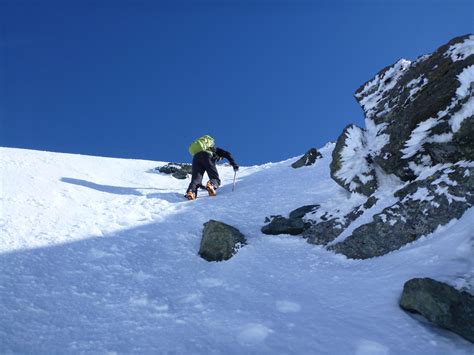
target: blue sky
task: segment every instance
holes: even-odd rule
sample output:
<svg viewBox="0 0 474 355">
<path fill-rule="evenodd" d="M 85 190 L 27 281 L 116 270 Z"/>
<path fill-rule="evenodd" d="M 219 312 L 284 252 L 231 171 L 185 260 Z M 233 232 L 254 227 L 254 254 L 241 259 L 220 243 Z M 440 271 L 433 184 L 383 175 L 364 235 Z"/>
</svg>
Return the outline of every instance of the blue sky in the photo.
<svg viewBox="0 0 474 355">
<path fill-rule="evenodd" d="M 219 146 L 232 152 L 242 166 L 281 160 L 301 154 L 311 147 L 319 147 L 338 137 L 345 125 L 353 122 L 363 127 L 363 114 L 352 95 L 356 89 L 384 67 L 403 57 L 409 59 L 431 52 L 455 36 L 474 32 L 474 0 L 329 1 L 225 1 L 98 1 L 0 0 L 0 118 L 0 146 L 16 147 L 105 156 L 172 161 L 191 161 L 186 147 L 195 138 L 206 133 L 214 136 Z"/>
</svg>

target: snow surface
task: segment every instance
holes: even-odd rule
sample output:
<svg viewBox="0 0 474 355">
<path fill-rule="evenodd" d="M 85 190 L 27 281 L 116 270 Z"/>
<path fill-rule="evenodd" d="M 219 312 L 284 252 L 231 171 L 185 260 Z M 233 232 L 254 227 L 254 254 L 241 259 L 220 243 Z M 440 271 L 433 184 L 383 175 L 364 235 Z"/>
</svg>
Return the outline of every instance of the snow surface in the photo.
<svg viewBox="0 0 474 355">
<path fill-rule="evenodd" d="M 399 309 L 398 302 L 405 281 L 414 277 L 431 277 L 464 288 L 472 288 L 474 268 L 472 257 L 474 209 L 468 210 L 461 219 L 439 228 L 436 232 L 383 257 L 363 261 L 350 260 L 308 243 L 299 237 L 262 235 L 260 229 L 266 216 L 286 213 L 303 205 L 318 203 L 324 209 L 345 213 L 361 202 L 361 196 L 347 193 L 329 177 L 332 144 L 321 150 L 323 157 L 312 166 L 294 170 L 289 165 L 297 159 L 240 169 L 235 193 L 230 190 L 233 172 L 230 167 L 219 167 L 223 183 L 216 198 L 203 197 L 191 202 L 182 198 L 189 181 L 176 179 L 153 171 L 161 162 L 104 158 L 7 148 L 0 148 L 1 178 L 0 251 L 0 353 L 168 353 L 191 354 L 225 353 L 340 354 L 473 354 L 474 346 L 457 335 L 422 322 Z M 227 262 L 210 263 L 197 256 L 204 221 L 215 219 L 237 226 L 247 237 L 249 243 Z M 393 197 L 387 189 L 380 206 Z"/>
</svg>

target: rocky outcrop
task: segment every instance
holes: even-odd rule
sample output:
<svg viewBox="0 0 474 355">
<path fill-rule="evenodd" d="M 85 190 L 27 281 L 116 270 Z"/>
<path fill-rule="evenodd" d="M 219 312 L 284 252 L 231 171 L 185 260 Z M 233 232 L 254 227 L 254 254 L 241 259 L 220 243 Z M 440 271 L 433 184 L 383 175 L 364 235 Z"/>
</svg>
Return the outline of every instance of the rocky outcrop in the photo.
<svg viewBox="0 0 474 355">
<path fill-rule="evenodd" d="M 355 97 L 364 111 L 366 127 L 362 129 L 352 125 L 346 127 L 338 140 L 331 165 L 331 177 L 348 191 L 370 195 L 378 185 L 374 172 L 376 166 L 386 173 L 395 175 L 405 181 L 413 180 L 425 169 L 440 164 L 457 162 L 463 160 L 474 160 L 474 142 L 472 138 L 474 130 L 474 87 L 472 83 L 474 79 L 474 36 L 468 35 L 454 39 L 430 55 L 423 56 L 412 62 L 403 59 L 384 69 L 356 91 Z"/>
<path fill-rule="evenodd" d="M 402 295 L 400 301 L 400 307 L 407 311 L 421 314 L 431 322 L 443 328 L 453 331 L 468 340 L 474 343 L 474 296 L 466 292 L 462 292 L 444 283 L 439 282 L 429 278 L 414 278 L 405 283 Z"/>
<path fill-rule="evenodd" d="M 178 179 L 185 179 L 189 176 L 187 175 L 192 173 L 192 165 L 190 164 L 178 163 L 169 163 L 161 167 L 156 168 L 154 169 L 158 171 L 161 173 L 169 174 Z"/>
<path fill-rule="evenodd" d="M 403 180 L 411 180 L 419 175 L 420 169 L 444 163 L 452 163 L 462 160 L 474 160 L 472 134 L 469 145 L 468 141 L 474 118 L 474 102 L 472 81 L 474 77 L 474 36 L 463 36 L 454 39 L 430 55 L 422 56 L 412 63 L 402 60 L 383 70 L 373 79 L 357 90 L 355 96 L 365 113 L 367 128 L 374 131 L 371 135 L 376 143 L 371 153 L 372 160 L 386 172 L 395 174 Z"/>
<path fill-rule="evenodd" d="M 334 240 L 354 221 L 368 209 L 375 205 L 377 200 L 373 195 L 362 205 L 355 208 L 349 213 L 342 218 L 333 218 L 327 219 L 324 214 L 321 218 L 323 221 L 312 225 L 304 232 L 302 236 L 307 239 L 308 243 L 319 245 L 326 245 Z"/>
<path fill-rule="evenodd" d="M 316 161 L 318 159 L 322 157 L 321 153 L 316 150 L 318 149 L 312 148 L 306 152 L 301 158 L 294 162 L 291 166 L 296 169 L 296 168 L 300 168 L 304 166 L 308 166 L 313 165 Z"/>
<path fill-rule="evenodd" d="M 439 226 L 447 223 L 454 218 L 460 218 L 466 209 L 473 205 L 472 161 L 474 157 L 474 35 L 457 37 L 430 55 L 423 56 L 412 62 L 403 59 L 384 69 L 356 91 L 355 96 L 365 114 L 365 130 L 353 125 L 347 126 L 337 141 L 331 165 L 331 177 L 348 191 L 361 193 L 370 196 L 379 186 L 378 177 L 382 174 L 393 174 L 408 183 L 395 194 L 399 201 L 374 217 L 372 222 L 359 227 L 344 241 L 334 245 L 330 249 L 352 258 L 368 258 L 385 254 L 434 231 Z M 341 220 L 330 220 L 315 224 L 304 234 L 310 234 L 308 241 L 315 243 L 326 244 L 342 232 L 352 220 L 345 218 Z"/>
<path fill-rule="evenodd" d="M 338 139 L 332 154 L 330 172 L 332 179 L 349 192 L 363 194 L 369 198 L 365 204 L 358 207 L 345 216 L 329 211 L 321 216 L 321 209 L 316 220 L 295 220 L 278 216 L 261 230 L 265 233 L 273 233 L 302 234 L 310 243 L 324 245 L 332 244 L 327 248 L 350 258 L 363 259 L 386 254 L 435 231 L 437 227 L 459 218 L 473 205 L 474 184 L 473 180 L 474 138 L 474 35 L 468 35 L 454 39 L 431 54 L 420 57 L 413 62 L 402 59 L 384 69 L 356 91 L 355 97 L 365 113 L 365 127 L 361 128 L 354 125 L 348 125 Z M 384 182 L 394 179 L 406 183 L 395 195 L 399 200 L 374 216 L 371 222 L 359 226 L 345 239 L 335 244 L 335 239 L 376 202 L 377 190 Z"/>
<path fill-rule="evenodd" d="M 354 230 L 352 234 L 343 241 L 330 247 L 330 249 L 354 259 L 364 259 L 383 255 L 434 231 L 438 226 L 446 224 L 453 219 L 459 219 L 467 209 L 474 205 L 474 163 L 460 162 L 439 170 L 433 169 L 433 174 L 424 178 L 422 176 L 395 193 L 401 200 L 380 213 L 375 215 L 372 222 L 361 226 Z"/>
<path fill-rule="evenodd" d="M 313 212 L 319 208 L 319 205 L 308 205 L 299 208 L 289 213 L 289 219 L 279 215 L 275 216 L 267 217 L 265 221 L 267 224 L 261 228 L 262 233 L 269 235 L 278 235 L 282 234 L 297 235 L 301 234 L 311 226 L 311 223 L 304 220 L 305 215 L 308 213 Z"/>
<path fill-rule="evenodd" d="M 221 222 L 213 220 L 210 220 L 204 224 L 203 234 L 200 246 L 199 255 L 207 261 L 221 261 L 230 259 L 242 246 L 246 244 L 246 237 L 236 228 Z"/>
<path fill-rule="evenodd" d="M 331 176 L 337 183 L 350 192 L 355 192 L 370 196 L 376 190 L 377 186 L 376 174 L 369 154 L 367 153 L 368 147 L 368 143 L 364 134 L 364 130 L 352 124 L 346 127 L 338 139 L 332 154 L 332 161 L 330 165 Z"/>
</svg>

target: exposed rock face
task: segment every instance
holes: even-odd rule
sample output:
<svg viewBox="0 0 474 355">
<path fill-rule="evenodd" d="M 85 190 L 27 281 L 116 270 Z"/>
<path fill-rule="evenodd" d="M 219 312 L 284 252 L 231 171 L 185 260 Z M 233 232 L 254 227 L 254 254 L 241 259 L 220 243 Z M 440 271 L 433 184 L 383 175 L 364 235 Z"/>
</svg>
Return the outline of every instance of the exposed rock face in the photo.
<svg viewBox="0 0 474 355">
<path fill-rule="evenodd" d="M 437 171 L 429 177 L 417 179 L 400 190 L 396 192 L 396 196 L 400 198 L 399 202 L 385 209 L 381 213 L 374 216 L 372 222 L 361 226 L 354 230 L 352 234 L 342 242 L 332 245 L 330 249 L 343 254 L 351 258 L 362 259 L 383 255 L 434 231 L 440 225 L 446 224 L 454 218 L 459 219 L 467 209 L 474 204 L 474 163 L 461 162 Z"/>
<path fill-rule="evenodd" d="M 394 195 L 399 200 L 374 216 L 372 222 L 359 226 L 344 240 L 328 248 L 351 258 L 363 259 L 383 255 L 434 231 L 437 227 L 462 216 L 467 209 L 473 206 L 474 184 L 474 36 L 468 35 L 454 39 L 431 54 L 423 56 L 412 62 L 403 59 L 385 68 L 355 92 L 355 97 L 365 113 L 365 129 L 350 125 L 346 127 L 337 141 L 333 152 L 330 173 L 334 181 L 351 193 L 359 193 L 370 197 L 368 201 L 343 217 L 329 210 L 326 218 L 293 222 L 280 216 L 264 227 L 265 232 L 282 232 L 286 229 L 297 232 L 304 229 L 303 236 L 311 243 L 325 245 L 332 242 L 353 222 L 377 201 L 370 199 L 391 174 L 407 184 Z M 308 223 L 309 228 L 302 228 L 302 222 Z"/>
<path fill-rule="evenodd" d="M 298 235 L 302 233 L 311 226 L 311 223 L 306 221 L 303 219 L 307 213 L 312 212 L 318 209 L 320 205 L 308 205 L 299 208 L 289 213 L 289 219 L 281 216 L 272 216 L 266 219 L 267 225 L 263 226 L 261 230 L 263 234 L 272 235 L 278 235 L 283 234 Z"/>
<path fill-rule="evenodd" d="M 366 126 L 364 130 L 352 125 L 347 127 L 339 138 L 333 154 L 333 162 L 331 166 L 331 177 L 349 191 L 370 195 L 378 185 L 373 167 L 378 166 L 386 173 L 394 174 L 405 181 L 414 180 L 423 169 L 444 163 L 454 163 L 461 160 L 474 160 L 473 121 L 474 117 L 474 35 L 455 38 L 432 54 L 420 57 L 413 63 L 403 59 L 384 69 L 356 91 L 355 96 L 366 116 Z"/>
<path fill-rule="evenodd" d="M 362 129 L 352 125 L 346 127 L 336 144 L 331 165 L 331 175 L 336 182 L 349 191 L 370 195 L 377 189 L 378 184 L 376 171 L 385 174 L 393 174 L 410 183 L 395 194 L 399 201 L 374 217 L 372 222 L 359 227 L 344 241 L 329 248 L 352 258 L 368 258 L 385 254 L 434 231 L 440 225 L 444 225 L 454 218 L 460 218 L 466 209 L 473 205 L 474 186 L 472 182 L 474 150 L 474 35 L 457 37 L 430 55 L 422 56 L 412 63 L 406 60 L 401 60 L 379 72 L 374 78 L 358 89 L 355 95 L 366 116 L 366 128 Z M 310 234 L 308 242 L 325 244 L 332 240 L 347 227 L 352 220 L 346 218 L 318 223 L 304 234 Z"/>
<path fill-rule="evenodd" d="M 221 222 L 213 220 L 210 220 L 204 224 L 204 228 L 199 253 L 201 257 L 208 261 L 221 261 L 230 259 L 238 250 L 242 246 L 246 244 L 246 237 L 236 228 Z"/>
<path fill-rule="evenodd" d="M 303 237 L 307 239 L 308 243 L 320 245 L 326 245 L 334 240 L 354 221 L 377 202 L 376 198 L 372 196 L 362 205 L 354 209 L 348 214 L 342 218 L 332 218 L 328 220 L 323 220 L 323 221 L 313 225 L 303 233 Z"/>
<path fill-rule="evenodd" d="M 377 182 L 374 168 L 371 163 L 371 159 L 368 153 L 368 143 L 364 134 L 364 130 L 352 124 L 346 127 L 338 139 L 332 154 L 332 161 L 330 165 L 331 176 L 337 183 L 350 192 L 356 192 L 369 196 L 377 189 Z"/>
<path fill-rule="evenodd" d="M 169 163 L 161 167 L 156 168 L 155 170 L 157 170 L 162 173 L 169 174 L 178 179 L 186 179 L 188 175 L 192 173 L 192 165 L 190 164 L 178 163 Z"/>
<path fill-rule="evenodd" d="M 458 334 L 468 340 L 474 343 L 474 296 L 466 292 L 461 292 L 446 284 L 427 278 L 414 278 L 405 283 L 403 292 L 400 301 L 400 306 L 407 311 L 421 314 L 429 320 L 439 326 L 450 330 Z"/>
<path fill-rule="evenodd" d="M 309 166 L 315 163 L 317 159 L 321 158 L 322 157 L 321 153 L 316 150 L 318 149 L 312 148 L 306 152 L 303 156 L 291 165 L 294 168 L 300 168 L 304 166 Z"/>
<path fill-rule="evenodd" d="M 405 181 L 414 179 L 418 175 L 421 169 L 443 163 L 452 163 L 462 160 L 473 160 L 474 143 L 472 136 L 474 113 L 474 88 L 472 84 L 474 77 L 474 36 L 463 36 L 454 39 L 430 55 L 420 57 L 413 64 L 403 59 L 391 66 L 384 69 L 374 78 L 358 89 L 355 96 L 365 113 L 366 118 L 367 140 L 372 142 L 370 158 L 387 173 L 393 173 Z"/>
</svg>

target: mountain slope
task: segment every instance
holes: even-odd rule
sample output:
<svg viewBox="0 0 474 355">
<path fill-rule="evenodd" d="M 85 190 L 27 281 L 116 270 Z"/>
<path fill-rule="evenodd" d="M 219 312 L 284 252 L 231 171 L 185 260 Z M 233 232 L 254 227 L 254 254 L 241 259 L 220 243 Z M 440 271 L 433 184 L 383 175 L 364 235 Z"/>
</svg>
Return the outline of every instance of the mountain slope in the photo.
<svg viewBox="0 0 474 355">
<path fill-rule="evenodd" d="M 232 168 L 220 166 L 223 185 L 216 198 L 204 197 L 190 203 L 182 198 L 188 182 L 153 172 L 160 162 L 114 159 L 5 148 L 0 148 L 0 161 L 2 166 L 0 284 L 0 352 L 62 352 L 295 353 L 435 353 L 472 353 L 474 345 L 453 334 L 420 322 L 399 309 L 398 299 L 405 281 L 416 276 L 429 276 L 464 287 L 470 283 L 474 271 L 471 259 L 474 209 L 468 210 L 459 221 L 453 221 L 432 234 L 383 257 L 366 260 L 349 260 L 296 237 L 263 235 L 260 231 L 266 216 L 285 213 L 302 205 L 318 203 L 325 210 L 338 210 L 342 216 L 365 200 L 363 196 L 348 193 L 331 179 L 329 166 L 334 145 L 330 144 L 320 150 L 323 156 L 315 165 L 295 170 L 289 167 L 294 160 L 243 168 L 239 172 L 236 192 L 231 192 Z M 227 262 L 209 263 L 197 256 L 203 223 L 214 218 L 235 226 L 247 236 L 248 244 Z M 359 223 L 390 203 L 391 193 L 397 183 L 390 181 L 379 186 L 379 202 L 355 222 Z"/>
</svg>

